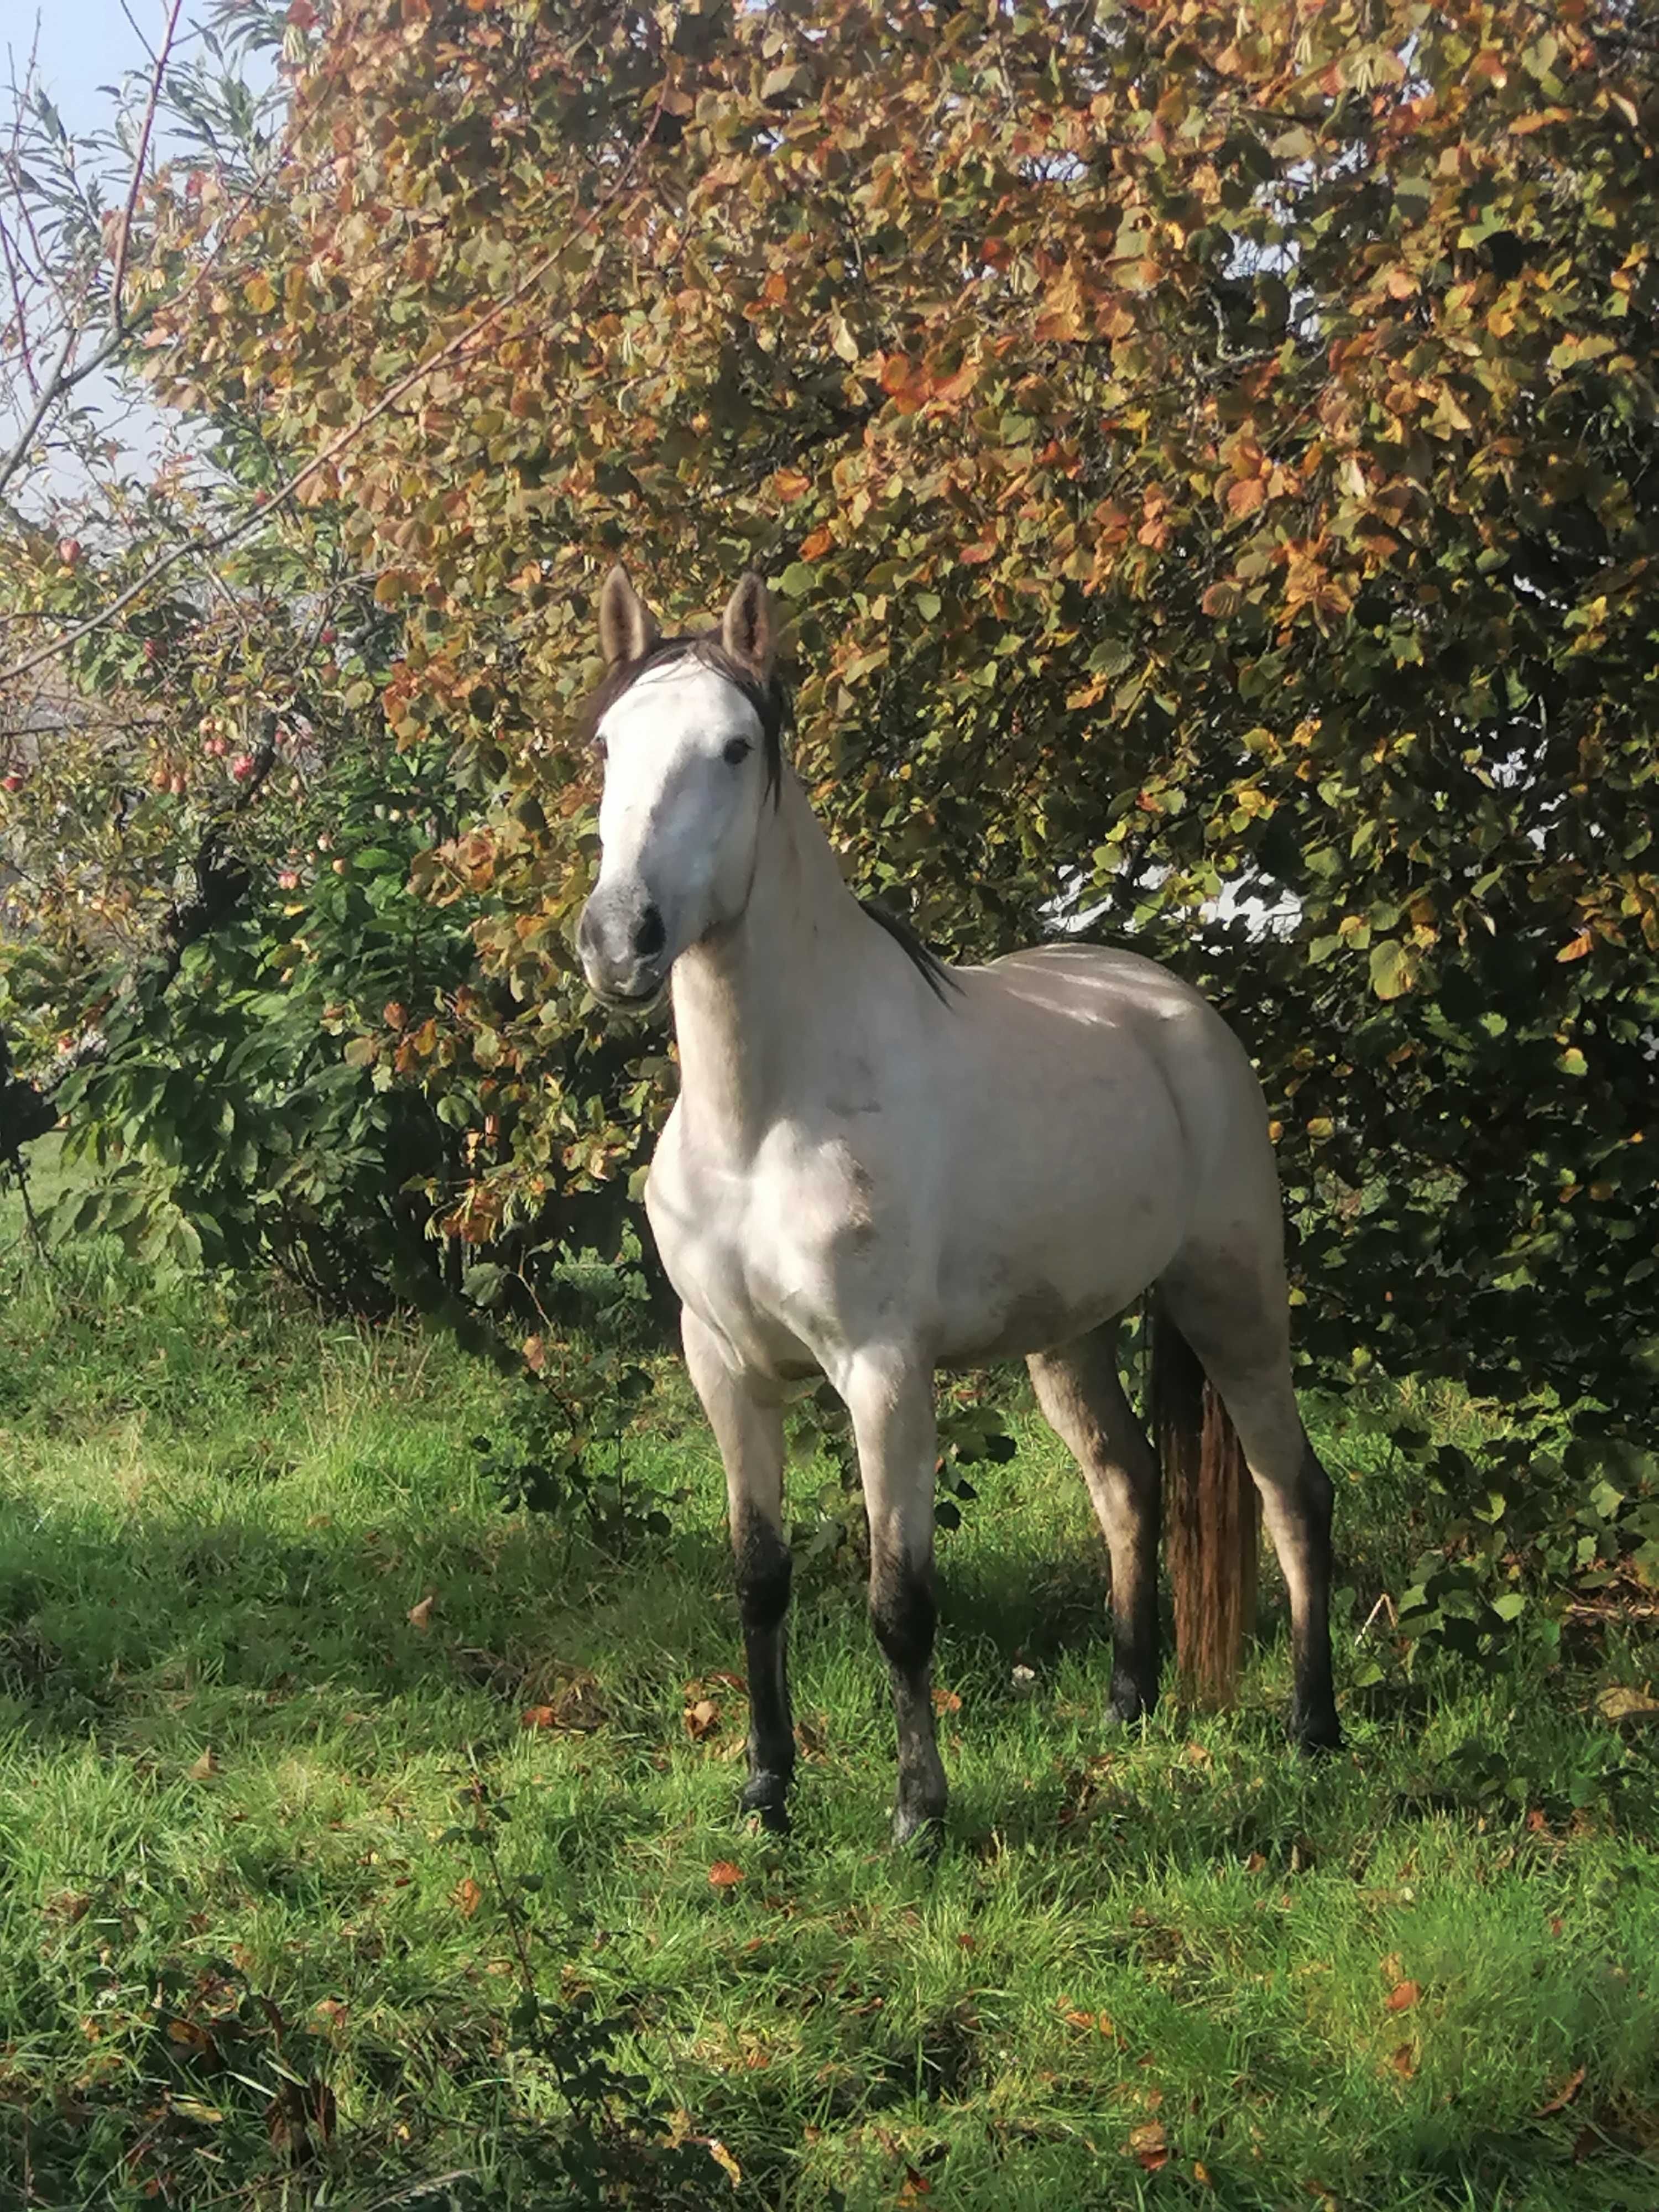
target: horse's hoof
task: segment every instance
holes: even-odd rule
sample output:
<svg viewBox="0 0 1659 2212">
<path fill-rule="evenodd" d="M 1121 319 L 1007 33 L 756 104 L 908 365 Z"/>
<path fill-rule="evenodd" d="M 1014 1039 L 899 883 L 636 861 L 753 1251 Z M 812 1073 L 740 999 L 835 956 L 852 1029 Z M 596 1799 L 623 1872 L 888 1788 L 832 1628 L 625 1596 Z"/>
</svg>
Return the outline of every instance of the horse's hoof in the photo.
<svg viewBox="0 0 1659 2212">
<path fill-rule="evenodd" d="M 791 1832 L 787 1802 L 787 1778 L 774 1772 L 764 1772 L 751 1778 L 740 1796 L 740 1811 L 743 1815 L 758 1815 L 764 1832 L 782 1837 Z"/>
<path fill-rule="evenodd" d="M 1112 1722 L 1128 1726 L 1152 1717 L 1157 1703 L 1156 1686 L 1146 1692 L 1130 1677 L 1114 1679 L 1107 1706 L 1107 1717 Z"/>
<path fill-rule="evenodd" d="M 945 1831 L 943 1813 L 914 1809 L 902 1802 L 896 1805 L 892 1819 L 892 1838 L 896 1846 L 910 1850 L 915 1856 L 929 1862 L 937 1860 L 943 1848 Z"/>
<path fill-rule="evenodd" d="M 1291 1736 L 1298 1750 L 1311 1757 L 1340 1751 L 1344 1747 L 1344 1740 L 1340 1723 L 1334 1709 L 1323 1714 L 1311 1717 L 1297 1717 L 1292 1719 Z"/>
</svg>

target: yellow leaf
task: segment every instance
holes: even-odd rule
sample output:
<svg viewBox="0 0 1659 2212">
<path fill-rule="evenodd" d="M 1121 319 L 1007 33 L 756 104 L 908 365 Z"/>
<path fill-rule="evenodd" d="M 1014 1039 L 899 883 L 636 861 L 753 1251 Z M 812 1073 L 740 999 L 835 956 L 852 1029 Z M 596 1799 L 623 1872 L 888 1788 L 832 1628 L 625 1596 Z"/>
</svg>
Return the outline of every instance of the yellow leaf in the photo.
<svg viewBox="0 0 1659 2212">
<path fill-rule="evenodd" d="M 1583 930 L 1571 941 L 1556 955 L 1558 963 L 1565 963 L 1575 961 L 1585 956 L 1592 950 L 1593 939 L 1590 931 Z"/>
<path fill-rule="evenodd" d="M 1609 1686 L 1599 1693 L 1595 1701 L 1597 1711 L 1603 1719 L 1613 1723 L 1648 1717 L 1659 1713 L 1659 1702 L 1646 1692 L 1626 1686 Z"/>
<path fill-rule="evenodd" d="M 258 271 L 243 287 L 245 301 L 258 313 L 268 313 L 275 307 L 276 295 L 269 278 L 264 271 Z"/>
<path fill-rule="evenodd" d="M 200 1781 L 209 1778 L 217 1771 L 216 1763 L 211 1748 L 204 1751 L 187 1770 L 189 1778 Z"/>
</svg>

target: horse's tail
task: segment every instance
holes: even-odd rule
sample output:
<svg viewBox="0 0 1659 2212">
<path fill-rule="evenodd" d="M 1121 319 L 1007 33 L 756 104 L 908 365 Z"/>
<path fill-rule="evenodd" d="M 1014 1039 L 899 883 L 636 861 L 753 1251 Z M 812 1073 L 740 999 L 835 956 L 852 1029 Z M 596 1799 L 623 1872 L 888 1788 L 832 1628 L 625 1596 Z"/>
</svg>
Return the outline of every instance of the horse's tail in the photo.
<svg viewBox="0 0 1659 2212">
<path fill-rule="evenodd" d="M 1152 1411 L 1163 1473 L 1164 1522 L 1174 1604 L 1176 1656 L 1184 1695 L 1203 1707 L 1229 1705 L 1236 1693 L 1244 1642 L 1255 1623 L 1258 1543 L 1258 1500 L 1237 1436 L 1218 1393 L 1160 1302 L 1152 1314 Z"/>
</svg>

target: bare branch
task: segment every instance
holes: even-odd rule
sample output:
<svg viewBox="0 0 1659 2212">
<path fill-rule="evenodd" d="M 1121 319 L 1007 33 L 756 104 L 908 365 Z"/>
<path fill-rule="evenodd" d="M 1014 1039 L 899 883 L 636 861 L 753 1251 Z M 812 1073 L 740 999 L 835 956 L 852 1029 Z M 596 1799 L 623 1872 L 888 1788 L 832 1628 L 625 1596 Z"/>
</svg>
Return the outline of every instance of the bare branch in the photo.
<svg viewBox="0 0 1659 2212">
<path fill-rule="evenodd" d="M 159 51 L 155 58 L 146 107 L 134 161 L 133 175 L 118 233 L 111 289 L 109 319 L 112 334 L 124 336 L 121 298 L 126 267 L 132 218 L 142 185 L 155 115 L 167 62 L 175 37 L 183 0 L 173 0 Z"/>
<path fill-rule="evenodd" d="M 298 492 L 343 453 L 375 422 L 440 370 L 477 350 L 500 319 L 537 286 L 569 248 L 568 234 L 532 264 L 519 283 L 477 320 L 392 384 L 379 400 L 276 489 L 264 506 L 222 529 L 198 533 L 155 558 L 106 607 L 11 665 L 0 668 L 0 685 L 17 680 L 112 622 L 142 597 L 154 583 L 191 556 L 216 556 L 263 530 Z M 665 77 L 647 126 L 610 187 L 579 220 L 576 229 L 591 229 L 626 187 L 659 125 L 670 83 Z M 0 470 L 0 490 L 7 476 Z"/>
</svg>

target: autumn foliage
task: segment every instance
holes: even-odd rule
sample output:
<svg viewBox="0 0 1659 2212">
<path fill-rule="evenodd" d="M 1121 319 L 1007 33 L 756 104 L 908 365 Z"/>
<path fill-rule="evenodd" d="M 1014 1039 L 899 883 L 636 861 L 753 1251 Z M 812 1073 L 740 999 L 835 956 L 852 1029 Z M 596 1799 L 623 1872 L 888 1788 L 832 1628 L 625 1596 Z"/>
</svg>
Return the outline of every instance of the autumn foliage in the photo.
<svg viewBox="0 0 1659 2212">
<path fill-rule="evenodd" d="M 277 477 L 322 459 L 297 492 L 398 630 L 379 700 L 398 745 L 447 750 L 466 818 L 415 866 L 421 895 L 475 910 L 480 989 L 417 1024 L 368 1024 L 363 1064 L 489 1117 L 450 1220 L 477 1241 L 587 1188 L 625 1192 L 670 1075 L 660 1036 L 616 1036 L 582 993 L 570 939 L 594 860 L 594 765 L 574 746 L 572 706 L 593 678 L 595 582 L 618 550 L 671 617 L 714 606 L 744 566 L 769 573 L 794 619 L 798 761 L 860 890 L 880 891 L 954 957 L 985 957 L 1041 935 L 1058 910 L 1165 956 L 1218 996 L 1260 1061 L 1291 1199 L 1303 1343 L 1327 1375 L 1444 1370 L 1504 1396 L 1553 1385 L 1592 1431 L 1628 1434 L 1656 1362 L 1653 1034 L 1659 1026 L 1659 887 L 1653 848 L 1659 694 L 1659 476 L 1653 372 L 1659 299 L 1659 28 L 1644 9 L 1600 0 L 1263 0 L 1249 9 L 1157 0 L 1099 7 L 525 5 L 491 0 L 301 0 L 283 188 L 246 207 L 180 187 L 160 214 L 155 281 L 178 289 L 210 246 L 216 270 L 161 315 L 149 373 L 173 405 L 258 423 Z"/>
</svg>

